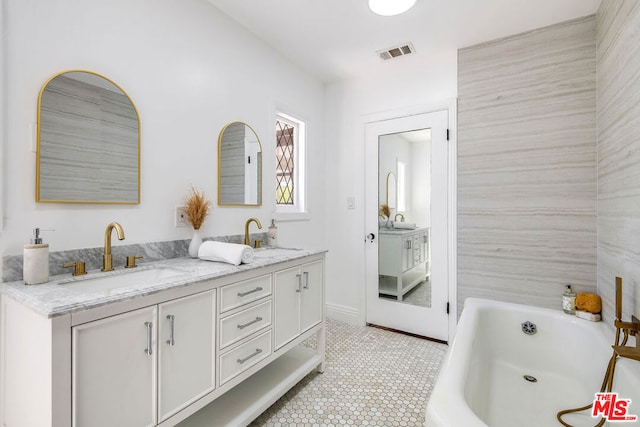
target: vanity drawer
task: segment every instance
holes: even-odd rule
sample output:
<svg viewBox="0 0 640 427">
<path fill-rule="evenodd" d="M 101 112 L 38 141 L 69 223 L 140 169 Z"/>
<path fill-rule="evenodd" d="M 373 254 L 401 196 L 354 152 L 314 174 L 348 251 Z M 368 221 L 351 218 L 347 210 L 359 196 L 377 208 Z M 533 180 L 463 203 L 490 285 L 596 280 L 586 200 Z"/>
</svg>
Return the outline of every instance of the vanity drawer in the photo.
<svg viewBox="0 0 640 427">
<path fill-rule="evenodd" d="M 271 354 L 271 346 L 272 338 L 271 329 L 244 344 L 229 352 L 220 356 L 220 386 L 267 357 Z"/>
<path fill-rule="evenodd" d="M 220 311 L 222 313 L 250 302 L 255 301 L 272 293 L 272 279 L 271 274 L 248 280 L 227 285 L 222 287 L 220 293 L 220 298 L 221 302 Z"/>
<path fill-rule="evenodd" d="M 272 301 L 270 300 L 253 307 L 246 309 L 220 320 L 220 348 L 222 349 L 234 343 L 271 324 L 272 314 Z"/>
</svg>

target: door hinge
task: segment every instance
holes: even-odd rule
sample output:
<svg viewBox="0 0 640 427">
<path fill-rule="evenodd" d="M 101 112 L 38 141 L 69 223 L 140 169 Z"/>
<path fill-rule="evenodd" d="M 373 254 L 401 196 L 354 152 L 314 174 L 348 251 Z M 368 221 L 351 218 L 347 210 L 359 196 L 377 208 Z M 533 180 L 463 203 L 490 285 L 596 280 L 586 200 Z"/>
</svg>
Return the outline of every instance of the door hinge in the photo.
<svg viewBox="0 0 640 427">
<path fill-rule="evenodd" d="M 449 314 L 450 310 L 450 305 L 448 301 L 446 304 L 446 314 Z"/>
<path fill-rule="evenodd" d="M 446 131 L 446 140 L 449 141 L 450 139 L 450 133 L 448 128 Z"/>
<path fill-rule="evenodd" d="M 251 158 L 249 155 L 247 158 L 247 163 L 250 164 L 251 164 Z"/>
</svg>

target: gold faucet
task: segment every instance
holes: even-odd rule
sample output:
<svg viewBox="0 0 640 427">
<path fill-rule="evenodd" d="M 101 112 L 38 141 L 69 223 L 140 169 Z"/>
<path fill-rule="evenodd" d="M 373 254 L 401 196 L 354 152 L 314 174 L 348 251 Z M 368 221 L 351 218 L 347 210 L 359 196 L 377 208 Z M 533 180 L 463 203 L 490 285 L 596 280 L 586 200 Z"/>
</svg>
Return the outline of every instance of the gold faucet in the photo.
<svg viewBox="0 0 640 427">
<path fill-rule="evenodd" d="M 113 222 L 107 225 L 105 232 L 104 246 L 103 265 L 101 271 L 112 271 L 113 269 L 112 263 L 111 244 L 111 238 L 112 230 L 115 229 L 117 233 L 119 240 L 124 240 L 125 238 L 124 232 L 122 227 L 118 222 Z"/>
<path fill-rule="evenodd" d="M 255 222 L 257 224 L 258 228 L 259 229 L 263 228 L 260 222 L 257 218 L 250 218 L 246 221 L 245 226 L 245 233 L 244 244 L 250 246 L 249 226 L 251 222 Z"/>
<path fill-rule="evenodd" d="M 401 222 L 404 222 L 405 218 L 403 214 L 401 213 L 397 213 L 394 217 L 394 221 L 397 221 L 398 216 L 402 217 L 401 218 Z"/>
</svg>

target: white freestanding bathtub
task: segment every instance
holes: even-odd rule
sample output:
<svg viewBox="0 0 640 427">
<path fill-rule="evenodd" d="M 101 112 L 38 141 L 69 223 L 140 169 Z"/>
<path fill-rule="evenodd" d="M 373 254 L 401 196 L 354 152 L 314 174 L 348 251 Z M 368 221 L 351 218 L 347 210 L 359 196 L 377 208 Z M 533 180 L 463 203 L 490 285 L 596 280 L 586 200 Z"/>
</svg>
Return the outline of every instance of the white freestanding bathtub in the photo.
<svg viewBox="0 0 640 427">
<path fill-rule="evenodd" d="M 473 298 L 465 300 L 465 305 L 453 343 L 450 348 L 427 406 L 425 427 L 533 427 L 562 426 L 556 419 L 557 412 L 563 409 L 580 407 L 593 402 L 595 392 L 599 391 L 612 350 L 614 328 L 601 322 L 590 322 L 566 314 L 561 311 Z M 620 426 L 640 426 L 640 361 L 619 358 L 616 367 L 613 392 L 618 392 L 621 399 L 632 399 L 628 413 L 638 416 L 639 421 L 628 423 L 614 423 Z M 600 419 L 592 418 L 589 410 L 577 415 L 567 415 L 562 419 L 575 426 L 594 426 Z M 523 330 L 531 331 L 535 324 L 536 334 L 525 334 Z M 627 345 L 635 345 L 634 337 L 630 337 Z"/>
</svg>

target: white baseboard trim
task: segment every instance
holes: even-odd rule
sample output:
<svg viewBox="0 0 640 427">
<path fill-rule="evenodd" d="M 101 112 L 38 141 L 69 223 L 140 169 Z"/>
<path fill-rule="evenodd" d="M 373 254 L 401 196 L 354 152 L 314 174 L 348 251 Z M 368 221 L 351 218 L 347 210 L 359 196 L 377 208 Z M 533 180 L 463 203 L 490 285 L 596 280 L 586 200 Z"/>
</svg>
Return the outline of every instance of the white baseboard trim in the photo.
<svg viewBox="0 0 640 427">
<path fill-rule="evenodd" d="M 326 303 L 325 306 L 325 315 L 330 318 L 352 324 L 361 324 L 360 318 L 358 310 L 351 307 L 335 304 Z"/>
</svg>

